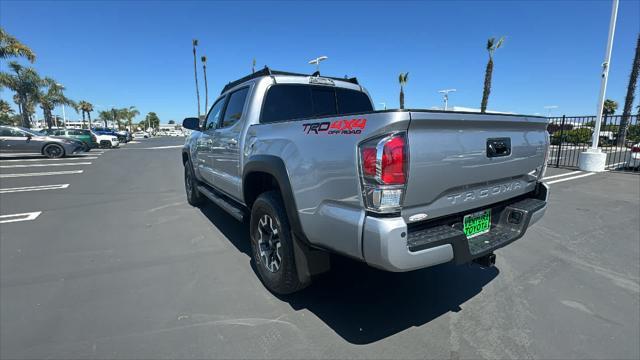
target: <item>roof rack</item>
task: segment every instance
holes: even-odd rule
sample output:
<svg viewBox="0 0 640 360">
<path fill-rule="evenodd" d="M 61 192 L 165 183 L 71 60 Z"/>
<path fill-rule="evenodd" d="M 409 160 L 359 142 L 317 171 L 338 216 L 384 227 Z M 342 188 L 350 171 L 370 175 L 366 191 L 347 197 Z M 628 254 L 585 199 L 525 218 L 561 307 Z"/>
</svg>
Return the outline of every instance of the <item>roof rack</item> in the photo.
<svg viewBox="0 0 640 360">
<path fill-rule="evenodd" d="M 253 73 L 243 77 L 237 80 L 230 82 L 222 88 L 221 94 L 236 86 L 252 79 L 261 77 L 265 76 L 278 75 L 303 76 L 320 76 L 320 73 L 317 71 L 311 75 L 305 74 L 288 72 L 272 70 L 266 66 L 264 68 Z M 354 84 L 359 85 L 357 78 L 353 77 L 349 78 L 346 76 L 343 78 L 334 77 L 330 77 L 322 76 L 325 78 L 353 83 Z"/>
</svg>

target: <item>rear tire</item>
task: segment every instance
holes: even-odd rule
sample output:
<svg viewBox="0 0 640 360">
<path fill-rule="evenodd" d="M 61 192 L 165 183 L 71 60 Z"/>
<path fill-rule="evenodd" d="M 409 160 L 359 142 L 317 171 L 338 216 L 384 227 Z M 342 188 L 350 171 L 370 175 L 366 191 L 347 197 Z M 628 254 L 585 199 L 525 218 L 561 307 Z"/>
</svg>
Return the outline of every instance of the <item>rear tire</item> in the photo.
<svg viewBox="0 0 640 360">
<path fill-rule="evenodd" d="M 49 158 L 60 158 L 64 156 L 65 152 L 64 148 L 60 145 L 56 144 L 47 144 L 43 149 L 43 154 Z"/>
<path fill-rule="evenodd" d="M 286 212 L 279 193 L 275 191 L 269 191 L 260 195 L 252 206 L 250 226 L 252 257 L 258 276 L 267 289 L 276 294 L 290 294 L 300 290 L 309 284 L 300 282 L 295 262 L 293 238 Z"/>
<path fill-rule="evenodd" d="M 188 203 L 193 206 L 200 206 L 203 202 L 203 196 L 198 189 L 199 183 L 195 176 L 192 165 L 190 160 L 187 160 L 184 165 L 184 173 L 185 189 L 187 197 Z"/>
</svg>

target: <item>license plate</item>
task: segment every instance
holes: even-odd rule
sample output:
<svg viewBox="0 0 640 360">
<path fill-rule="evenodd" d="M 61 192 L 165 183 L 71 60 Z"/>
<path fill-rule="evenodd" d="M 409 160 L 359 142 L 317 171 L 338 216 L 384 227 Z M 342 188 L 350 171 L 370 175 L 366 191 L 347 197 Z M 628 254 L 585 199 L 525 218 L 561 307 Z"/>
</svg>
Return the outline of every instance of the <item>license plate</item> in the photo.
<svg viewBox="0 0 640 360">
<path fill-rule="evenodd" d="M 485 210 L 478 212 L 474 213 L 464 216 L 463 221 L 463 230 L 468 239 L 486 233 L 490 230 L 491 222 L 491 210 Z"/>
</svg>

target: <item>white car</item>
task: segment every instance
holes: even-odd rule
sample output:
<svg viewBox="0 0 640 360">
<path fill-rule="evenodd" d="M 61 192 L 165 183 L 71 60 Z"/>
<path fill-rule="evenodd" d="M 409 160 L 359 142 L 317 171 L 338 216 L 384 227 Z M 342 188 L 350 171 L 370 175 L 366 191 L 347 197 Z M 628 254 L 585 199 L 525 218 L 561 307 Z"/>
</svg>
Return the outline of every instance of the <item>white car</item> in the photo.
<svg viewBox="0 0 640 360">
<path fill-rule="evenodd" d="M 631 148 L 631 152 L 630 156 L 625 165 L 625 167 L 630 168 L 640 168 L 640 143 L 635 143 Z"/>
<path fill-rule="evenodd" d="M 181 136 L 181 135 L 178 131 L 172 130 L 173 131 L 169 131 L 168 134 L 170 136 Z"/>
<path fill-rule="evenodd" d="M 137 132 L 133 134 L 133 138 L 136 139 L 145 139 L 149 137 L 148 134 L 147 134 L 143 132 Z"/>
<path fill-rule="evenodd" d="M 119 141 L 117 137 L 112 135 L 100 135 L 93 132 L 91 133 L 96 137 L 96 141 L 98 144 L 100 148 L 115 148 L 119 147 Z"/>
</svg>

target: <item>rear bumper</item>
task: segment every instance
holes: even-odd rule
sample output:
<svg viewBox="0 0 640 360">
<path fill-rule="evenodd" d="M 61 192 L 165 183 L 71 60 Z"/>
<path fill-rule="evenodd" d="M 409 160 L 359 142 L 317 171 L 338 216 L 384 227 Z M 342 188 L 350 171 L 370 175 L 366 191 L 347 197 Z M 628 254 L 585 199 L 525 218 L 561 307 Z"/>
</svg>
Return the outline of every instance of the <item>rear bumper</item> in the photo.
<svg viewBox="0 0 640 360">
<path fill-rule="evenodd" d="M 408 271 L 453 261 L 458 264 L 465 263 L 494 251 L 522 237 L 528 227 L 540 220 L 546 211 L 548 194 L 548 187 L 542 183 L 538 183 L 535 191 L 491 206 L 492 214 L 492 223 L 490 232 L 468 240 L 461 228 L 463 216 L 476 210 L 419 223 L 408 226 L 402 217 L 386 218 L 367 216 L 365 220 L 363 239 L 363 252 L 365 260 L 369 265 L 386 270 L 396 272 Z"/>
</svg>

